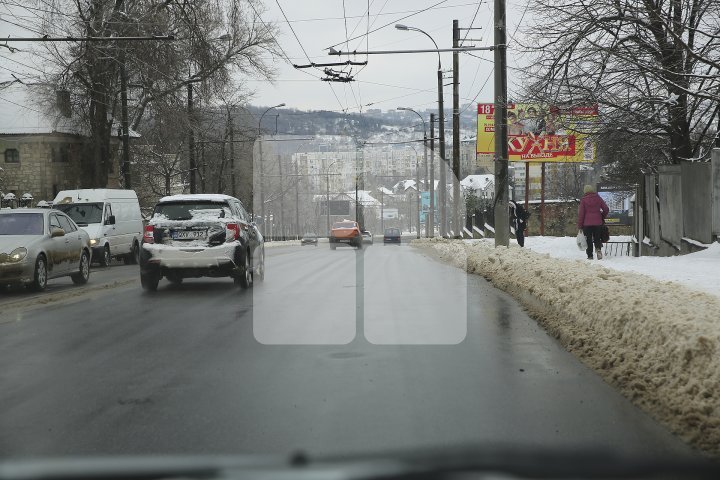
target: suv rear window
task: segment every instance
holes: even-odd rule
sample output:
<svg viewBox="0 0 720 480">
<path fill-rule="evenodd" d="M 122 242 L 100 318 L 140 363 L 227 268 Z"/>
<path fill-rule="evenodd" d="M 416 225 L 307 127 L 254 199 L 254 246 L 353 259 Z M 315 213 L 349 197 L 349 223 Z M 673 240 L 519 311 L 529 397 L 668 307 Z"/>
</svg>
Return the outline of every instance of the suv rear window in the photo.
<svg viewBox="0 0 720 480">
<path fill-rule="evenodd" d="M 229 207 L 226 203 L 222 202 L 201 201 L 199 202 L 166 202 L 156 205 L 154 212 L 155 217 L 161 217 L 170 220 L 189 220 L 196 216 L 200 215 L 205 216 L 213 214 L 219 217 L 231 217 L 231 211 Z"/>
<path fill-rule="evenodd" d="M 338 222 L 333 224 L 333 228 L 338 229 L 349 228 L 347 229 L 355 228 L 355 223 L 353 222 Z"/>
</svg>

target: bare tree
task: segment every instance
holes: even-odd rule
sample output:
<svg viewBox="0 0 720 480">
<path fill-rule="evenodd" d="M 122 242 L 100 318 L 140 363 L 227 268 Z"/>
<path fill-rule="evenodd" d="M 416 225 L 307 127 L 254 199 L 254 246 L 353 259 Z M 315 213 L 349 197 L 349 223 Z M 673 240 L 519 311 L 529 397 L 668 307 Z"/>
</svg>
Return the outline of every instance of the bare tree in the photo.
<svg viewBox="0 0 720 480">
<path fill-rule="evenodd" d="M 44 56 L 52 63 L 46 75 L 53 90 L 60 87 L 71 91 L 76 112 L 87 127 L 91 138 L 90 147 L 82 159 L 82 185 L 97 187 L 106 185 L 111 155 L 110 142 L 120 116 L 120 76 L 123 66 L 135 101 L 130 106 L 130 124 L 133 129 L 139 129 L 146 112 L 151 111 L 153 104 L 169 96 L 176 97 L 185 93 L 189 85 L 207 99 L 219 86 L 231 83 L 235 73 L 269 79 L 274 75 L 268 55 L 276 55 L 276 28 L 263 22 L 257 15 L 262 11 L 257 0 L 219 0 L 215 2 L 138 0 L 59 0 L 49 3 L 45 0 L 35 0 L 40 11 L 46 12 L 36 29 L 51 35 L 55 32 L 81 37 L 107 37 L 108 41 L 82 41 L 64 44 L 45 44 Z M 146 37 L 172 34 L 174 41 L 119 41 L 112 37 Z"/>
<path fill-rule="evenodd" d="M 533 64 L 528 70 L 527 94 L 537 101 L 558 105 L 599 104 L 604 121 L 602 130 L 606 134 L 611 131 L 621 132 L 663 142 L 663 158 L 653 159 L 656 163 L 677 163 L 683 160 L 707 158 L 717 130 L 716 126 L 720 113 L 720 0 L 536 0 L 528 5 L 534 19 L 531 31 L 527 32 L 532 40 L 525 48 L 534 58 Z"/>
</svg>

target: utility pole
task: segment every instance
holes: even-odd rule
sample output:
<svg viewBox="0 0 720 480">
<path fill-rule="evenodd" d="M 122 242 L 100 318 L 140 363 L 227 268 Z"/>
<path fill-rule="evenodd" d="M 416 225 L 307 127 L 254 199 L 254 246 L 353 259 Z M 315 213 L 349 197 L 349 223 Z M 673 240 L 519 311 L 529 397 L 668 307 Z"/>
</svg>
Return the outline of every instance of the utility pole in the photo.
<svg viewBox="0 0 720 480">
<path fill-rule="evenodd" d="M 328 238 L 330 235 L 330 213 L 329 198 L 330 194 L 329 183 L 329 171 L 326 171 L 326 205 L 327 227 L 327 232 Z"/>
<path fill-rule="evenodd" d="M 459 96 L 459 51 L 453 51 L 453 163 L 452 167 L 453 171 L 453 209 L 452 228 L 456 238 L 461 237 L 460 214 L 459 204 L 460 200 L 460 123 Z M 453 20 L 453 48 L 459 48 L 460 38 L 460 34 L 458 20 Z"/>
<path fill-rule="evenodd" d="M 196 188 L 196 173 L 195 146 L 193 122 L 193 92 L 192 83 L 188 83 L 187 86 L 188 113 L 189 129 L 188 145 L 189 153 L 189 163 L 190 185 L 190 193 L 193 194 L 197 193 Z"/>
<path fill-rule="evenodd" d="M 262 233 L 265 234 L 266 232 L 265 206 L 264 183 L 264 174 L 263 151 L 263 141 L 262 136 L 259 129 L 258 133 L 259 153 L 259 179 L 260 201 L 260 214 L 262 221 Z"/>
<path fill-rule="evenodd" d="M 230 159 L 231 195 L 236 198 L 236 178 L 234 156 L 234 122 L 232 116 L 232 112 L 230 112 L 229 118 L 230 126 L 229 124 L 230 150 Z"/>
<path fill-rule="evenodd" d="M 295 201 L 296 207 L 295 216 L 296 234 L 298 239 L 300 238 L 299 233 L 300 233 L 299 214 L 299 197 L 298 186 L 299 182 L 298 163 L 296 159 L 294 167 L 295 171 Z"/>
<path fill-rule="evenodd" d="M 439 116 L 438 120 L 439 138 L 440 169 L 439 178 L 439 192 L 440 236 L 445 237 L 447 232 L 446 203 L 446 167 L 445 152 L 444 111 L 443 88 L 443 74 L 441 68 L 438 68 L 437 76 L 438 78 L 438 100 Z"/>
<path fill-rule="evenodd" d="M 280 186 L 280 234 L 281 240 L 285 240 L 285 233 L 284 210 L 284 193 L 283 182 L 282 161 L 282 157 L 279 153 L 277 157 L 278 159 L 279 176 Z"/>
<path fill-rule="evenodd" d="M 125 60 L 125 54 L 124 49 L 121 49 L 120 54 L 121 100 L 121 113 L 123 156 L 121 171 L 123 178 L 124 189 L 132 189 L 131 178 L 131 172 L 129 152 L 129 127 L 128 116 L 127 93 L 127 78 Z"/>
<path fill-rule="evenodd" d="M 420 184 L 420 172 L 419 161 L 416 154 L 415 161 L 416 165 L 416 189 L 415 194 L 416 198 L 417 222 L 417 233 L 416 238 L 420 239 L 421 235 L 420 230 L 420 216 L 421 204 L 420 197 L 421 199 Z"/>
<path fill-rule="evenodd" d="M 435 154 L 435 134 L 434 130 L 435 118 L 435 114 L 431 112 L 430 117 L 430 151 L 431 149 L 430 164 L 429 199 L 430 202 L 428 215 L 429 233 L 430 238 L 435 236 L 435 221 L 434 217 L 435 205 L 435 174 L 434 162 Z"/>
<path fill-rule="evenodd" d="M 495 93 L 494 110 L 495 140 L 495 157 L 494 161 L 495 179 L 495 204 L 494 208 L 495 226 L 495 246 L 509 246 L 509 216 L 508 193 L 508 156 L 507 123 L 507 96 L 506 31 L 505 14 L 506 16 L 505 0 L 494 0 L 494 42 L 495 46 L 494 55 L 494 89 Z"/>
</svg>

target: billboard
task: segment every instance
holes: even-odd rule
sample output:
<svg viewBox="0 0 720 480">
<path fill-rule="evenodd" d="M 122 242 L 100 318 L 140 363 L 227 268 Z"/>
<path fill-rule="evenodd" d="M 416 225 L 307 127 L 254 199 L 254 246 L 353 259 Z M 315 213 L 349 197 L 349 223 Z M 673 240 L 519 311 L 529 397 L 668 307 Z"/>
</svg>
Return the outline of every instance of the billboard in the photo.
<svg viewBox="0 0 720 480">
<path fill-rule="evenodd" d="M 430 192 L 421 192 L 421 206 L 420 219 L 421 223 L 425 223 L 430 209 Z M 439 221 L 438 219 L 439 215 L 437 215 L 437 194 L 434 198 L 435 207 L 433 220 L 436 225 Z"/>
<path fill-rule="evenodd" d="M 399 210 L 396 208 L 384 208 L 383 213 L 383 219 L 387 220 L 390 219 L 398 219 L 399 217 Z"/>
<path fill-rule="evenodd" d="M 631 203 L 635 194 L 636 187 L 631 185 L 605 184 L 596 184 L 597 192 L 607 205 L 609 209 L 609 213 L 604 222 L 609 226 L 618 225 L 628 226 L 633 225 L 633 209 Z"/>
<path fill-rule="evenodd" d="M 342 216 L 346 216 L 350 215 L 350 201 L 346 200 L 329 200 L 330 211 L 330 215 Z M 327 209 L 326 205 L 329 203 L 325 200 L 322 200 L 320 204 L 320 215 L 327 215 Z"/>
<path fill-rule="evenodd" d="M 556 106 L 545 107 L 531 104 L 508 104 L 508 145 L 509 161 L 530 162 L 587 163 L 595 162 L 596 150 L 592 137 L 587 133 L 593 131 L 598 120 L 598 105 L 573 107 L 564 109 Z M 477 139 L 476 151 L 478 155 L 495 154 L 495 111 L 494 104 L 478 104 Z"/>
</svg>

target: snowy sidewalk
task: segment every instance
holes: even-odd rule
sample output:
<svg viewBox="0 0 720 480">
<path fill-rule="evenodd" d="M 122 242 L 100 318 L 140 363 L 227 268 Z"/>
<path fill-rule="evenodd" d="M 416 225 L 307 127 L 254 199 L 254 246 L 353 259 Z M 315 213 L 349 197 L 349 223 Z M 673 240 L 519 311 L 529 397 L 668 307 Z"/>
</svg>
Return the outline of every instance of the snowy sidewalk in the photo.
<svg viewBox="0 0 720 480">
<path fill-rule="evenodd" d="M 588 262 L 621 271 L 629 271 L 646 275 L 660 281 L 670 281 L 680 283 L 691 289 L 720 296 L 720 243 L 714 243 L 707 250 L 687 255 L 672 257 L 646 257 L 606 256 L 603 260 Z M 584 260 L 585 253 L 576 246 L 574 237 L 537 237 L 527 237 L 525 247 L 539 253 L 549 254 L 553 258 L 572 260 Z M 612 237 L 612 241 L 629 241 L 629 237 Z"/>
<path fill-rule="evenodd" d="M 717 293 L 720 270 L 720 246 L 682 257 L 656 258 L 611 257 L 600 261 L 589 261 L 577 247 L 574 238 L 529 237 L 524 248 L 516 246 L 495 248 L 492 240 L 420 240 L 412 243 L 461 268 L 484 277 L 519 300 L 536 320 L 569 350 L 630 399 L 693 446 L 720 457 L 720 313 L 720 297 Z"/>
</svg>

